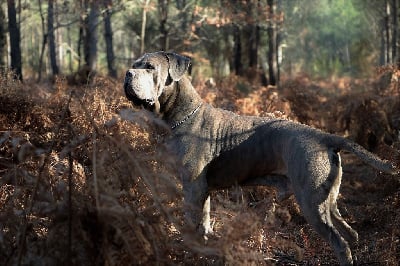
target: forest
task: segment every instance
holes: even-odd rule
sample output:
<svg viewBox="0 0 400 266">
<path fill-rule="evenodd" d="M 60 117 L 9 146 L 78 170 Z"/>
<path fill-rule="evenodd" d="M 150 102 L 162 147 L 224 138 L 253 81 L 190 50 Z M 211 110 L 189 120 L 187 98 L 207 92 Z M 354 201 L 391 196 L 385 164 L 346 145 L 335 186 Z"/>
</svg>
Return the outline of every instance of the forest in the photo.
<svg viewBox="0 0 400 266">
<path fill-rule="evenodd" d="M 212 192 L 211 218 L 214 231 L 206 245 L 184 224 L 181 174 L 184 170 L 163 143 L 170 130 L 163 121 L 144 109 L 133 108 L 123 92 L 124 75 L 136 58 L 147 52 L 173 51 L 191 58 L 190 79 L 205 103 L 245 115 L 274 116 L 292 120 L 351 139 L 381 157 L 400 166 L 400 0 L 215 0 L 7 0 L 0 3 L 0 265 L 272 265 L 338 265 L 331 248 L 306 222 L 293 196 L 279 203 L 273 187 L 237 187 Z M 350 248 L 359 265 L 398 265 L 400 258 L 400 176 L 381 173 L 363 164 L 353 155 L 342 152 L 343 178 L 338 203 L 342 216 L 359 234 L 359 241 Z"/>
<path fill-rule="evenodd" d="M 314 77 L 330 78 L 340 76 L 364 77 L 371 75 L 376 67 L 398 63 L 398 1 L 381 0 L 367 1 L 358 0 L 324 1 L 311 0 L 297 1 L 223 1 L 176 0 L 144 1 L 87 1 L 34 1 L 22 0 L 3 3 L 0 15 L 1 22 L 0 35 L 0 62 L 3 68 L 13 70 L 19 79 L 27 78 L 39 80 L 57 75 L 71 75 L 81 71 L 96 72 L 116 78 L 136 58 L 145 52 L 160 50 L 177 52 L 186 54 L 194 59 L 194 77 L 224 77 L 232 74 L 247 77 L 252 73 L 257 72 L 264 85 L 278 83 L 280 76 L 293 77 L 300 73 L 305 73 Z"/>
</svg>

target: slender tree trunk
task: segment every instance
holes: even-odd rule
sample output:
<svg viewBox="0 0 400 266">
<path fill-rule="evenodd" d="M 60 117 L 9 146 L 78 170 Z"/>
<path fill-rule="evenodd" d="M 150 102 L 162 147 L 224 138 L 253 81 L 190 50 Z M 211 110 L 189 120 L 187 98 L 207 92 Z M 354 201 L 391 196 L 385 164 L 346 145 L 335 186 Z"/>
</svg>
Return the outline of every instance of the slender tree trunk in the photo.
<svg viewBox="0 0 400 266">
<path fill-rule="evenodd" d="M 54 0 L 48 0 L 48 4 L 47 25 L 47 30 L 49 46 L 49 50 L 50 62 L 53 76 L 54 75 L 58 75 L 59 73 L 59 68 L 57 64 L 56 51 L 55 39 L 54 32 Z"/>
<path fill-rule="evenodd" d="M 380 41 L 380 49 L 379 64 L 381 65 L 385 65 L 386 63 L 386 36 L 386 26 L 385 19 L 382 19 L 381 24 Z"/>
<path fill-rule="evenodd" d="M 0 64 L 1 70 L 5 70 L 4 69 L 6 65 L 6 61 L 5 59 L 7 55 L 6 44 L 7 46 L 6 34 L 7 30 L 5 26 L 6 24 L 6 20 L 4 11 L 2 7 L 0 5 Z"/>
<path fill-rule="evenodd" d="M 108 67 L 108 75 L 114 78 L 118 77 L 117 76 L 117 72 L 114 65 L 115 59 L 113 48 L 113 37 L 112 30 L 111 17 L 112 13 L 111 8 L 112 4 L 112 0 L 105 0 L 104 4 L 106 9 L 104 13 L 104 35 L 106 46 L 107 65 Z"/>
<path fill-rule="evenodd" d="M 254 2 L 255 1 L 248 0 L 247 3 L 246 17 L 247 17 L 246 21 L 248 21 L 247 26 L 246 24 L 247 31 L 246 29 L 245 33 L 247 36 L 247 44 L 249 64 L 248 64 L 250 69 L 251 68 L 256 69 L 258 65 L 258 58 L 259 36 L 259 30 L 257 14 L 257 7 Z"/>
<path fill-rule="evenodd" d="M 257 69 L 258 65 L 258 53 L 260 38 L 260 29 L 258 25 L 249 25 L 250 30 L 249 28 L 250 35 L 248 39 L 248 45 L 249 67 L 252 68 Z"/>
<path fill-rule="evenodd" d="M 168 44 L 169 43 L 168 36 L 167 22 L 168 18 L 168 9 L 170 1 L 171 0 L 158 0 L 158 4 L 160 20 L 159 30 L 161 34 L 160 43 L 161 49 L 165 51 L 169 49 Z"/>
<path fill-rule="evenodd" d="M 89 71 L 93 71 L 96 70 L 97 58 L 97 44 L 98 38 L 97 33 L 97 29 L 99 14 L 99 7 L 97 1 L 90 1 L 90 10 L 85 21 L 85 27 L 84 46 L 85 64 L 89 67 Z"/>
<path fill-rule="evenodd" d="M 17 23 L 17 15 L 16 8 L 14 0 L 7 0 L 8 14 L 8 23 L 10 39 L 11 55 L 11 70 L 14 71 L 14 78 L 23 81 L 22 72 L 22 62 L 21 58 L 20 37 L 20 30 Z"/>
<path fill-rule="evenodd" d="M 67 51 L 68 57 L 68 65 L 69 73 L 71 73 L 73 72 L 72 61 L 72 46 L 71 33 L 70 26 L 68 26 L 67 29 L 67 39 L 68 47 Z"/>
<path fill-rule="evenodd" d="M 386 0 L 385 2 L 386 6 L 385 23 L 385 31 L 386 35 L 385 38 L 386 46 L 385 44 L 386 50 L 386 64 L 392 63 L 391 62 L 391 41 L 390 43 L 391 37 L 391 32 L 390 17 L 391 19 L 390 10 L 390 4 L 389 0 Z"/>
<path fill-rule="evenodd" d="M 143 54 L 145 50 L 145 34 L 146 30 L 147 16 L 147 12 L 150 1 L 151 0 L 145 0 L 144 7 L 143 5 L 142 17 L 141 34 L 141 42 L 140 53 Z"/>
<path fill-rule="evenodd" d="M 85 31 L 84 29 L 85 25 L 84 18 L 81 14 L 80 18 L 79 31 L 79 33 L 77 42 L 77 46 L 78 64 L 78 69 L 80 69 L 82 65 L 82 45 L 84 37 L 84 33 Z"/>
<path fill-rule="evenodd" d="M 233 64 L 236 76 L 237 75 L 242 75 L 242 64 L 241 49 L 242 51 L 241 36 L 240 28 L 238 25 L 234 24 L 233 27 L 233 33 L 234 45 L 233 50 L 234 48 L 233 55 Z"/>
<path fill-rule="evenodd" d="M 282 41 L 283 41 L 282 31 L 281 29 L 282 23 L 281 21 L 277 21 L 275 22 L 276 38 L 276 70 L 277 84 L 275 85 L 279 85 L 281 68 L 281 63 L 283 59 Z M 282 11 L 282 0 L 276 0 L 276 3 L 277 7 L 275 11 L 280 12 Z"/>
<path fill-rule="evenodd" d="M 39 58 L 39 62 L 38 77 L 37 81 L 40 82 L 42 77 L 43 65 L 43 60 L 44 56 L 45 48 L 47 44 L 47 33 L 45 29 L 45 20 L 42 8 L 42 4 L 41 0 L 38 0 L 39 10 L 40 15 L 41 19 L 42 32 L 43 36 L 42 42 L 41 51 Z"/>
<path fill-rule="evenodd" d="M 277 36 L 275 24 L 274 19 L 275 7 L 276 9 L 275 4 L 273 0 L 268 0 L 268 5 L 270 9 L 270 17 L 269 19 L 267 32 L 268 34 L 268 54 L 269 78 L 269 84 L 272 85 L 277 85 L 278 82 L 277 77 L 277 44 L 276 39 L 277 41 Z"/>
<path fill-rule="evenodd" d="M 392 10 L 393 8 L 392 17 L 393 22 L 392 41 L 392 60 L 394 64 L 397 64 L 398 62 L 398 51 L 397 47 L 398 35 L 398 11 L 399 5 L 398 0 L 392 0 Z"/>
</svg>

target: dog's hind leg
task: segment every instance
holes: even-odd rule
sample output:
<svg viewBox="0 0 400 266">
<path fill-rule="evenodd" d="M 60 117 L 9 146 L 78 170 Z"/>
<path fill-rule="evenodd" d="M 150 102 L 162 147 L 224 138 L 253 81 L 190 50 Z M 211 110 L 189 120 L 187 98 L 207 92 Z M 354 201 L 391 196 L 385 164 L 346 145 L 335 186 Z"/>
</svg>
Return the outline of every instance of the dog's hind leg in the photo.
<svg viewBox="0 0 400 266">
<path fill-rule="evenodd" d="M 331 215 L 332 221 L 334 225 L 339 231 L 342 236 L 350 243 L 354 243 L 354 242 L 358 241 L 358 233 L 349 225 L 347 223 L 342 217 L 338 209 L 337 208 L 336 203 L 335 203 L 331 205 Z"/>
<path fill-rule="evenodd" d="M 332 247 L 341 265 L 352 265 L 353 261 L 349 244 L 347 240 L 350 239 L 352 234 L 348 226 L 340 216 L 336 207 L 336 201 L 339 191 L 341 180 L 341 171 L 340 158 L 339 154 L 331 150 L 316 152 L 310 153 L 308 163 L 303 165 L 296 169 L 295 168 L 289 169 L 292 182 L 298 185 L 293 184 L 293 188 L 298 202 L 305 217 L 308 222 Z"/>
<path fill-rule="evenodd" d="M 334 227 L 331 218 L 331 214 L 329 202 L 324 202 L 318 206 L 310 207 L 314 209 L 311 210 L 309 209 L 307 214 L 305 215 L 306 219 L 313 228 L 317 232 L 330 244 L 334 251 L 337 258 L 339 259 L 340 265 L 353 265 L 353 262 L 350 248 L 348 243 L 341 235 L 338 229 Z"/>
<path fill-rule="evenodd" d="M 332 220 L 333 224 L 344 238 L 350 243 L 358 241 L 358 233 L 348 225 L 346 221 L 342 217 L 337 207 L 337 199 L 341 182 L 342 176 L 341 158 L 339 153 L 333 151 L 330 155 L 331 171 L 330 175 L 334 181 L 329 194 L 329 203 L 331 215 Z"/>
</svg>

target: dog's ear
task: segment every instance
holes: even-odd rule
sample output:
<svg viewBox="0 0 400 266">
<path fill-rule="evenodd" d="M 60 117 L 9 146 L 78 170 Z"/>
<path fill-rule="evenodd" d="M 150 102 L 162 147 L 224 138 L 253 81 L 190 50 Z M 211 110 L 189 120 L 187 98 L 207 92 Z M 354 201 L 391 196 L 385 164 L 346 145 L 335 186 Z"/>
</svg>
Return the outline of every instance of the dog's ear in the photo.
<svg viewBox="0 0 400 266">
<path fill-rule="evenodd" d="M 173 81 L 179 81 L 188 69 L 189 68 L 191 59 L 188 57 L 184 56 L 174 53 L 166 53 L 169 63 L 169 74 Z"/>
</svg>

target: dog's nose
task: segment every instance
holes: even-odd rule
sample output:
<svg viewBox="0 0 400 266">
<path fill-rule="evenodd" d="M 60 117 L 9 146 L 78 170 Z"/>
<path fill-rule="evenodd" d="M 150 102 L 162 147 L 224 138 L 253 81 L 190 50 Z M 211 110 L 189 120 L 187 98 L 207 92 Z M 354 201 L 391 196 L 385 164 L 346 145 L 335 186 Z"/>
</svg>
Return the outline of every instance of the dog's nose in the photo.
<svg viewBox="0 0 400 266">
<path fill-rule="evenodd" d="M 126 72 L 126 77 L 131 78 L 134 76 L 134 73 L 131 69 Z"/>
</svg>

